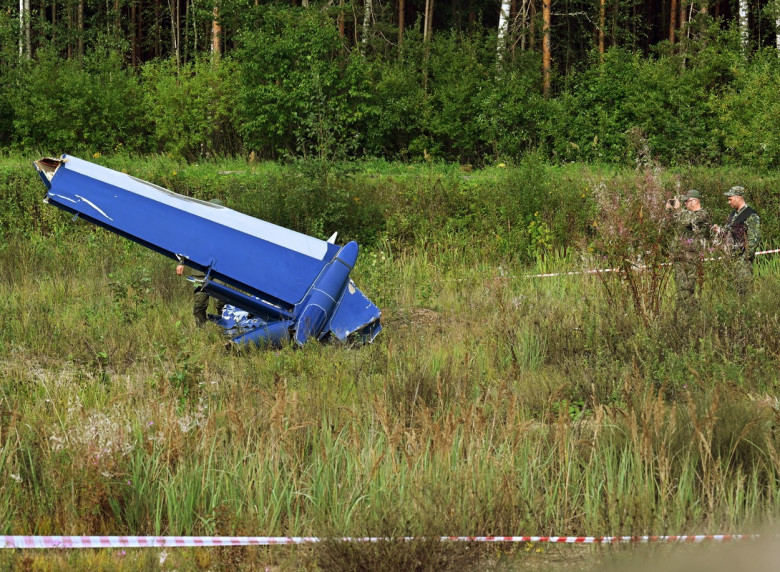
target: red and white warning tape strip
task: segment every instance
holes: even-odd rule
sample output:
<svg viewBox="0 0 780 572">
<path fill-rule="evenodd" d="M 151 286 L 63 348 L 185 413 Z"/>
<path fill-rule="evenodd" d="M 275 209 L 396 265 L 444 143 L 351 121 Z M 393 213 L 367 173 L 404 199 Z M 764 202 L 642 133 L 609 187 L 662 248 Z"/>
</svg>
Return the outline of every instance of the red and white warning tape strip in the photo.
<svg viewBox="0 0 780 572">
<path fill-rule="evenodd" d="M 319 543 L 328 539 L 315 537 L 256 537 L 248 536 L 240 537 L 218 536 L 0 536 L 0 548 L 36 549 L 105 548 L 201 547 L 253 546 L 292 545 Z M 443 542 L 543 543 L 578 544 L 655 543 L 664 542 L 693 543 L 708 542 L 721 542 L 758 539 L 760 535 L 728 534 L 714 535 L 631 536 L 574 537 L 556 536 L 447 536 L 437 538 Z M 395 540 L 390 538 L 374 537 L 345 537 L 337 540 L 345 542 L 373 542 Z M 406 537 L 404 541 L 430 540 L 422 537 Z"/>
<path fill-rule="evenodd" d="M 523 276 L 526 278 L 539 278 L 572 275 L 593 274 L 615 272 L 622 270 L 619 268 L 607 268 L 605 269 L 591 269 L 579 271 L 575 271 L 529 275 Z M 754 255 L 758 256 L 763 255 L 780 253 L 780 249 L 774 249 L 772 250 L 759 251 Z M 671 263 L 665 263 L 661 265 L 668 265 Z M 712 260 L 711 258 L 706 260 Z M 640 267 L 644 269 L 644 266 Z"/>
</svg>

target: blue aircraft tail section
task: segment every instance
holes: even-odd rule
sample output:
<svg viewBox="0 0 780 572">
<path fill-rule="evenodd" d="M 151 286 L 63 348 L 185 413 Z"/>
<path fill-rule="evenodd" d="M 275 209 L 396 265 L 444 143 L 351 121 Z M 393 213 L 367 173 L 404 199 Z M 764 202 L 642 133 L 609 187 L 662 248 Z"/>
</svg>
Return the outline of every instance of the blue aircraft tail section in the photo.
<svg viewBox="0 0 780 572">
<path fill-rule="evenodd" d="M 301 345 L 310 339 L 325 339 L 330 332 L 340 341 L 372 324 L 372 331 L 378 332 L 380 312 L 361 292 L 354 302 L 356 289 L 349 276 L 358 254 L 357 243 L 349 243 L 343 247 L 278 226 L 213 203 L 187 197 L 129 175 L 64 154 L 60 159 L 44 158 L 33 163 L 47 188 L 46 202 L 205 273 L 202 290 L 248 313 L 250 320 L 259 319 L 264 323 L 253 333 L 249 328 L 235 338 L 239 341 L 270 339 L 276 342 L 286 337 L 280 333 L 289 330 L 289 337 Z"/>
</svg>

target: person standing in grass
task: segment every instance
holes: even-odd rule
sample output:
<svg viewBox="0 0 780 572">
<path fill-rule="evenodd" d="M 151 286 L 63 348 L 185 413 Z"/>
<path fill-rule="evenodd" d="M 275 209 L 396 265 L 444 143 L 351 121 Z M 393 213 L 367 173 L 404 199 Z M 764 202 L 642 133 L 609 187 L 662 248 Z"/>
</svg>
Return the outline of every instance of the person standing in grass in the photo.
<svg viewBox="0 0 780 572">
<path fill-rule="evenodd" d="M 753 279 L 753 263 L 760 239 L 760 217 L 752 207 L 748 206 L 744 197 L 745 189 L 741 186 L 734 186 L 724 193 L 732 210 L 723 229 L 717 229 L 724 238 L 727 252 L 733 261 L 734 282 L 740 295 L 745 295 L 752 289 Z"/>
<path fill-rule="evenodd" d="M 207 293 L 203 292 L 201 287 L 197 286 L 194 290 L 193 297 L 193 313 L 197 327 L 202 327 L 208 322 L 207 313 L 210 297 Z M 221 316 L 225 303 L 220 300 L 215 299 L 215 310 L 217 315 Z M 191 268 L 189 274 L 194 278 L 202 279 L 206 276 L 204 272 Z M 184 263 L 180 262 L 176 268 L 177 275 L 181 276 L 184 274 L 185 268 L 189 268 Z M 213 199 L 208 202 L 222 207 L 222 202 L 217 199 Z"/>
<path fill-rule="evenodd" d="M 698 190 L 692 189 L 680 198 L 676 197 L 667 203 L 667 209 L 675 211 L 674 218 L 675 237 L 673 247 L 675 281 L 677 289 L 679 307 L 688 308 L 694 298 L 697 284 L 701 282 L 703 274 L 703 261 L 708 245 L 710 237 L 711 222 L 709 212 L 701 206 L 701 195 Z"/>
</svg>

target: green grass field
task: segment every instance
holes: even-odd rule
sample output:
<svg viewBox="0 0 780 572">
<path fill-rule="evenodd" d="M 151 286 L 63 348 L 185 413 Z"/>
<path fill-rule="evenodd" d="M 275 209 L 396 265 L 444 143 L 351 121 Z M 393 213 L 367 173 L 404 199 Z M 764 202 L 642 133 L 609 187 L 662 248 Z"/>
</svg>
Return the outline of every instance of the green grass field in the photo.
<svg viewBox="0 0 780 572">
<path fill-rule="evenodd" d="M 530 273 L 581 269 L 594 260 L 583 244 L 557 245 L 543 235 L 534 265 L 490 247 L 490 237 L 480 237 L 470 249 L 467 233 L 445 225 L 426 238 L 404 242 L 387 230 L 363 251 L 352 277 L 382 309 L 384 330 L 373 345 L 355 348 L 321 344 L 265 350 L 228 351 L 218 328 L 195 329 L 189 285 L 174 274 L 174 263 L 125 240 L 36 206 L 49 221 L 18 233 L 6 227 L 0 254 L 0 522 L 3 534 L 258 535 L 276 536 L 603 535 L 750 533 L 774 524 L 780 505 L 777 371 L 780 359 L 780 269 L 777 258 L 765 257 L 758 262 L 753 295 L 740 301 L 729 279 L 727 262 L 708 264 L 698 305 L 681 326 L 672 280 L 663 276 L 657 313 L 643 315 L 620 275 L 527 278 Z M 545 569 L 604 560 L 603 551 L 565 548 L 419 544 L 346 545 L 331 543 L 306 548 L 173 550 L 161 564 L 159 551 L 0 552 L 0 567 L 32 569 L 298 569 Z M 373 174 L 391 188 L 394 174 Z M 239 208 L 238 193 L 226 202 Z"/>
</svg>

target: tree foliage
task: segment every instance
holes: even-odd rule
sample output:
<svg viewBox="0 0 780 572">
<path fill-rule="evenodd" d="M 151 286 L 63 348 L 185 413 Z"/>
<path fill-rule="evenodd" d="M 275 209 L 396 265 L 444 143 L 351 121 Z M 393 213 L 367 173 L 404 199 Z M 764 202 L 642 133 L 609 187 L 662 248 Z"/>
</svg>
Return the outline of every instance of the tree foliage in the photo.
<svg viewBox="0 0 780 572">
<path fill-rule="evenodd" d="M 246 154 L 267 158 L 349 159 L 367 156 L 409 160 L 439 159 L 472 164 L 519 160 L 530 152 L 557 161 L 632 162 L 637 133 L 646 141 L 653 156 L 666 165 L 729 163 L 773 167 L 780 161 L 780 139 L 774 119 L 778 108 L 778 59 L 769 49 L 745 53 L 738 28 L 701 12 L 669 39 L 645 47 L 638 40 L 657 26 L 636 10 L 633 18 L 612 14 L 612 45 L 602 53 L 590 41 L 583 43 L 583 25 L 569 9 L 557 21 L 568 29 L 553 28 L 554 45 L 568 49 L 554 65 L 551 95 L 544 95 L 537 21 L 530 19 L 524 29 L 512 28 L 508 50 L 497 52 L 497 30 L 478 18 L 467 25 L 453 13 L 436 13 L 451 26 L 446 29 L 438 19 L 431 37 L 424 37 L 419 25 L 406 27 L 402 44 L 393 45 L 392 13 L 385 6 L 366 41 L 356 41 L 355 22 L 343 7 L 291 7 L 273 3 L 249 7 L 225 1 L 219 5 L 221 56 L 208 53 L 211 10 L 189 6 L 179 31 L 151 28 L 141 42 L 99 8 L 88 3 L 83 56 L 74 53 L 72 10 L 64 30 L 52 26 L 49 12 L 31 14 L 38 44 L 31 60 L 16 52 L 20 23 L 7 11 L 0 19 L 3 58 L 0 62 L 0 146 L 63 152 L 104 152 L 124 148 L 134 152 L 163 152 L 193 160 L 206 156 Z M 175 53 L 163 48 L 176 37 L 180 43 Z"/>
</svg>

